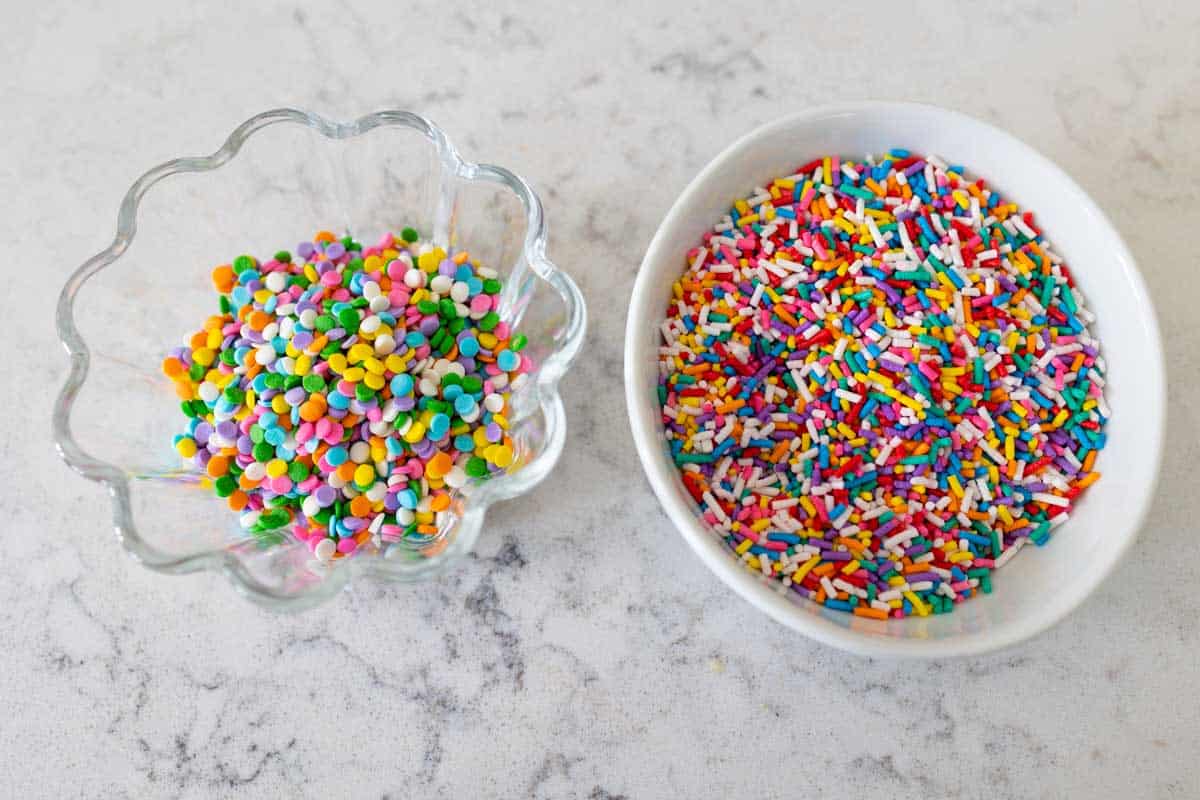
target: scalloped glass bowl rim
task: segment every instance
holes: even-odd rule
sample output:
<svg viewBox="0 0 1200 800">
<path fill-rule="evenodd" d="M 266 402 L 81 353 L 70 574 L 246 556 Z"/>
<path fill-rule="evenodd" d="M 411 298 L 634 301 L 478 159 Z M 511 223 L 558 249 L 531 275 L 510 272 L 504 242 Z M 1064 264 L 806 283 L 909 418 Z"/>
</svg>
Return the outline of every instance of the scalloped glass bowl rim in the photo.
<svg viewBox="0 0 1200 800">
<path fill-rule="evenodd" d="M 68 279 L 59 296 L 56 312 L 57 335 L 70 356 L 70 371 L 55 402 L 52 423 L 53 439 L 62 458 L 76 472 L 107 487 L 113 502 L 113 520 L 118 540 L 131 557 L 156 571 L 173 575 L 209 571 L 223 573 L 243 595 L 263 606 L 280 610 L 299 610 L 316 605 L 332 597 L 358 575 L 395 581 L 416 581 L 442 572 L 474 546 L 489 507 L 497 501 L 514 498 L 529 491 L 547 475 L 561 455 L 565 439 L 565 411 L 556 387 L 580 348 L 586 326 L 586 307 L 575 282 L 545 256 L 546 230 L 541 200 L 525 180 L 503 167 L 464 161 L 441 128 L 419 114 L 398 110 L 382 110 L 343 124 L 308 111 L 282 107 L 257 114 L 239 125 L 212 155 L 172 159 L 145 172 L 129 187 L 120 206 L 116 233 L 111 245 L 86 260 Z M 442 175 L 458 179 L 503 185 L 519 197 L 525 212 L 526 231 L 522 255 L 534 273 L 558 292 L 565 307 L 565 321 L 558 348 L 539 364 L 535 374 L 538 404 L 545 417 L 546 443 L 541 452 L 519 470 L 474 488 L 448 552 L 400 572 L 390 568 L 386 558 L 348 559 L 306 590 L 295 594 L 280 594 L 256 578 L 234 552 L 213 550 L 182 556 L 165 553 L 142 538 L 135 525 L 130 500 L 130 477 L 124 470 L 87 452 L 74 440 L 70 420 L 74 399 L 87 378 L 90 357 L 87 345 L 74 323 L 74 301 L 88 279 L 120 258 L 135 238 L 139 203 L 153 185 L 174 174 L 213 171 L 231 161 L 250 137 L 261 129 L 283 123 L 300 124 L 331 140 L 347 140 L 385 126 L 409 128 L 423 135 L 435 147 Z"/>
</svg>

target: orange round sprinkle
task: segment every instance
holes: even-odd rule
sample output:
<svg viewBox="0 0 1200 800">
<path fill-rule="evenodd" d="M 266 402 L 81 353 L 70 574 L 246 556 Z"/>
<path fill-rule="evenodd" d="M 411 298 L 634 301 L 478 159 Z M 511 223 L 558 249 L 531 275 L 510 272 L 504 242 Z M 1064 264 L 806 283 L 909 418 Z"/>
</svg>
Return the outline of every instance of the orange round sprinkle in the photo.
<svg viewBox="0 0 1200 800">
<path fill-rule="evenodd" d="M 208 462 L 206 467 L 206 471 L 209 476 L 213 478 L 221 477 L 227 473 L 229 464 L 226 457 L 218 455 L 211 458 Z"/>
<path fill-rule="evenodd" d="M 353 516 L 358 517 L 365 517 L 371 512 L 371 501 L 364 495 L 359 495 L 350 502 L 350 511 Z"/>
</svg>

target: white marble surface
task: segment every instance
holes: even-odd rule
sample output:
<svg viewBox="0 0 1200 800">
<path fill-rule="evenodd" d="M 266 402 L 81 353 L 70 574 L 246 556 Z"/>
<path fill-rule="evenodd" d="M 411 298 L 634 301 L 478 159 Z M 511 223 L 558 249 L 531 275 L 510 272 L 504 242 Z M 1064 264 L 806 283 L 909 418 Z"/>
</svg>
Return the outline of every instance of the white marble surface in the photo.
<svg viewBox="0 0 1200 800">
<path fill-rule="evenodd" d="M 444 3 L 99 3 L 8 3 L 0 69 L 0 217 L 8 244 L 0 399 L 19 412 L 0 428 L 0 529 L 6 573 L 0 584 L 0 795 L 12 797 L 465 797 L 600 798 L 845 796 L 1190 798 L 1200 796 L 1197 563 L 1200 495 L 1194 488 L 1200 415 L 1195 233 L 1200 226 L 1200 6 L 1181 3 L 1049 3 L 939 3 L 785 11 L 786 4 L 720 4 L 720 16 L 677 1 L 602 10 L 560 2 L 521 2 L 519 12 Z M 665 520 L 639 470 L 625 420 L 619 374 L 627 285 L 660 218 L 690 176 L 733 137 L 787 109 L 840 97 L 926 99 L 1000 123 L 1063 165 L 1113 217 L 1145 269 L 1168 343 L 1171 437 L 1156 506 L 1136 549 L 1108 587 L 1060 626 L 1024 646 L 989 658 L 929 664 L 862 661 L 803 641 L 754 612 L 700 566 Z M 424 111 L 447 129 L 469 156 L 509 165 L 539 184 L 549 210 L 553 257 L 579 279 L 594 312 L 587 357 L 564 386 L 572 430 L 563 467 L 526 502 L 499 508 L 476 556 L 449 578 L 419 587 L 359 586 L 316 612 L 281 618 L 247 605 L 217 576 L 165 578 L 126 560 L 110 533 L 105 494 L 61 466 L 48 443 L 48 407 L 66 362 L 52 335 L 52 301 L 73 266 L 108 242 L 120 194 L 144 167 L 180 153 L 209 151 L 243 117 L 285 103 L 347 117 L 389 105 Z"/>
</svg>

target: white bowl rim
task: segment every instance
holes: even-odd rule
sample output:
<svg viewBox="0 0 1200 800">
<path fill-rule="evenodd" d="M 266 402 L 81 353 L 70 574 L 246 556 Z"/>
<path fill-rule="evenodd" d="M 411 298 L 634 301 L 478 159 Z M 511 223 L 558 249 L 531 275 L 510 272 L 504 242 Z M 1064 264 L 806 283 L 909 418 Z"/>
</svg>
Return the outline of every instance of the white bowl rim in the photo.
<svg viewBox="0 0 1200 800">
<path fill-rule="evenodd" d="M 1005 648 L 1042 633 L 1069 615 L 1106 579 L 1133 544 L 1145 520 L 1161 466 L 1166 407 L 1165 364 L 1154 304 L 1133 256 L 1111 220 L 1065 171 L 1024 141 L 1003 130 L 967 114 L 924 103 L 889 101 L 859 101 L 816 106 L 773 120 L 741 136 L 712 159 L 687 185 L 661 222 L 642 260 L 632 293 L 627 320 L 624 365 L 626 400 L 635 446 L 649 482 L 672 523 L 706 566 L 739 595 L 780 623 L 822 643 L 862 656 L 941 658 L 977 655 Z M 1087 581 L 1055 603 L 1047 603 L 1040 612 L 989 630 L 939 639 L 895 638 L 868 636 L 802 611 L 731 557 L 725 547 L 695 518 L 691 500 L 676 488 L 676 472 L 657 440 L 661 422 L 648 412 L 635 366 L 645 351 L 642 345 L 643 320 L 656 318 L 662 311 L 652 306 L 650 266 L 666 256 L 666 232 L 682 222 L 686 208 L 705 191 L 709 178 L 727 163 L 774 133 L 819 117 L 882 111 L 929 115 L 951 124 L 970 126 L 1023 151 L 1028 159 L 1053 177 L 1108 229 L 1116 247 L 1115 255 L 1143 302 L 1144 324 L 1154 352 L 1146 354 L 1148 410 L 1152 430 L 1144 445 L 1152 449 L 1153 472 L 1140 495 L 1129 499 L 1136 507 L 1132 524 L 1118 533 L 1121 539 Z"/>
</svg>

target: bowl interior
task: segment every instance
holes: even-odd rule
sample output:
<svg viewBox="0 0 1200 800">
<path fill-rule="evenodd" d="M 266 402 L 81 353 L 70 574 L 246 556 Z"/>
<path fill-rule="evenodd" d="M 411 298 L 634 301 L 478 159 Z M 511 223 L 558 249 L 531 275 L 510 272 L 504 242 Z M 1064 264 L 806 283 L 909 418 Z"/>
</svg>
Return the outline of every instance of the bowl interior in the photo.
<svg viewBox="0 0 1200 800">
<path fill-rule="evenodd" d="M 170 441 L 185 423 L 171 384 L 159 371 L 160 360 L 219 310 L 209 272 L 244 252 L 265 259 L 281 248 L 291 250 L 321 229 L 355 236 L 369 246 L 383 233 L 414 226 L 425 239 L 468 249 L 505 279 L 501 315 L 527 336 L 536 371 L 513 397 L 513 436 L 518 446 L 518 465 L 561 446 L 561 420 L 546 418 L 545 408 L 561 410 L 552 384 L 545 384 L 537 370 L 563 345 L 570 314 L 561 289 L 546 277 L 567 281 L 541 258 L 540 210 L 525 206 L 517 179 L 500 170 L 462 163 L 436 131 L 414 124 L 382 124 L 359 133 L 343 127 L 332 137 L 308 115 L 292 112 L 295 116 L 259 128 L 228 161 L 211 169 L 166 168 L 136 206 L 136 232 L 123 252 L 80 287 L 73 308 L 75 324 L 91 351 L 90 369 L 71 412 L 71 432 L 84 451 L 119 468 L 128 479 L 135 534 L 164 565 L 214 553 L 233 553 L 261 590 L 280 598 L 308 593 L 329 575 L 310 571 L 308 547 L 295 541 L 264 549 L 240 528 L 236 514 L 199 482 L 196 470 L 182 469 Z M 418 555 L 394 546 L 388 558 L 347 558 L 342 565 L 373 560 L 372 573 L 399 578 L 424 576 L 433 567 L 469 549 L 483 516 L 480 510 L 469 536 L 461 537 L 461 522 L 445 530 L 444 549 Z M 519 483 L 522 470 L 488 484 Z M 514 485 L 492 494 L 513 495 L 522 487 Z M 472 501 L 463 501 L 456 508 L 462 519 Z"/>
<path fill-rule="evenodd" d="M 1159 458 L 1165 400 L 1161 351 L 1152 305 L 1129 252 L 1110 223 L 1078 186 L 1053 164 L 1010 135 L 964 115 L 918 104 L 868 103 L 805 112 L 768 125 L 738 141 L 706 167 L 677 200 L 649 248 L 636 283 L 629 320 L 626 355 L 627 393 L 635 439 L 649 478 L 672 520 L 707 564 L 738 592 L 780 621 L 825 642 L 858 652 L 933 656 L 975 652 L 1000 647 L 1036 633 L 1064 616 L 1106 577 L 1134 538 L 1153 489 Z M 672 284 L 685 268 L 685 254 L 739 197 L 815 157 L 830 154 L 857 159 L 896 147 L 937 156 L 966 167 L 969 175 L 985 178 L 991 187 L 1035 214 L 1046 235 L 1072 269 L 1097 321 L 1094 326 L 1108 365 L 1109 440 L 1095 467 L 1103 474 L 1045 547 L 1030 547 L 995 575 L 993 593 L 961 603 L 952 614 L 883 622 L 827 610 L 749 572 L 703 525 L 667 453 L 656 393 L 659 334 Z"/>
</svg>

